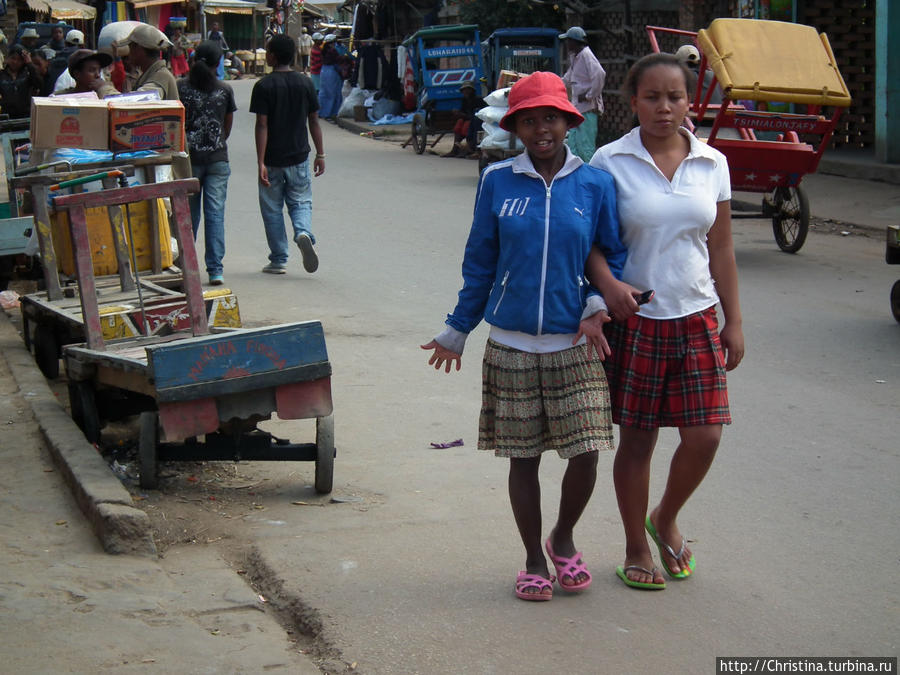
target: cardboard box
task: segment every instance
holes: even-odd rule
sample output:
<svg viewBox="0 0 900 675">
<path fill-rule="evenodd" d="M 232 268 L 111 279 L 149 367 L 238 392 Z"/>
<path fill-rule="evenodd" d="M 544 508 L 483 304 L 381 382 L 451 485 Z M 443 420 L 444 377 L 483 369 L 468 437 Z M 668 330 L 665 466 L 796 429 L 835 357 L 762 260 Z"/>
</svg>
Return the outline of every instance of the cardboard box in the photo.
<svg viewBox="0 0 900 675">
<path fill-rule="evenodd" d="M 127 152 L 143 150 L 185 151 L 184 129 L 185 114 L 183 105 L 178 101 L 117 102 L 113 99 L 107 101 L 109 108 L 109 149 L 115 152 Z"/>
<path fill-rule="evenodd" d="M 517 81 L 527 76 L 527 74 L 509 70 L 501 70 L 498 79 L 496 89 L 500 89 L 508 87 Z"/>
<path fill-rule="evenodd" d="M 109 149 L 109 118 L 107 104 L 102 100 L 86 98 L 69 99 L 61 97 L 33 97 L 32 101 L 31 114 L 31 138 L 33 147 L 37 149 L 70 148 L 105 150 Z"/>
</svg>

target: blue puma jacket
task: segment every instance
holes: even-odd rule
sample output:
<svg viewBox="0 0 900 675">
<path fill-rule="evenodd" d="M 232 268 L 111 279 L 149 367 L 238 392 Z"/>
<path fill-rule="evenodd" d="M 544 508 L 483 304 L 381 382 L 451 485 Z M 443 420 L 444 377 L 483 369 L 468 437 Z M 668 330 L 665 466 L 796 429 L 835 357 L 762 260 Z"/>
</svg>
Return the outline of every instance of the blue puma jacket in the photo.
<svg viewBox="0 0 900 675">
<path fill-rule="evenodd" d="M 527 151 L 512 159 L 490 165 L 482 174 L 478 185 L 473 222 L 466 247 L 462 268 L 464 284 L 460 292 L 457 305 L 446 321 L 448 328 L 437 339 L 439 343 L 460 354 L 466 337 L 482 319 L 499 328 L 535 335 L 552 334 L 571 334 L 577 331 L 589 295 L 600 295 L 585 279 L 585 265 L 592 245 L 596 244 L 604 254 L 612 273 L 620 279 L 627 251 L 620 237 L 613 177 L 605 171 L 585 164 L 567 149 L 567 161 L 548 186 L 534 168 Z"/>
</svg>

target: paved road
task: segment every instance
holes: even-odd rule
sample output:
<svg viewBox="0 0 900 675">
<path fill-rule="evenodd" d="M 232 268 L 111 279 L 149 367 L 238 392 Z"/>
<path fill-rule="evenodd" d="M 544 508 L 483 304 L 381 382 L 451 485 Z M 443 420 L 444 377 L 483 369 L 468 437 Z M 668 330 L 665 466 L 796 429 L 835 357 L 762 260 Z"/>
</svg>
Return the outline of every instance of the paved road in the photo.
<svg viewBox="0 0 900 675">
<path fill-rule="evenodd" d="M 233 175 L 228 198 L 226 280 L 238 294 L 247 324 L 318 318 L 324 323 L 332 362 L 337 445 L 335 494 L 359 501 L 306 509 L 290 503 L 311 499 L 311 466 L 271 469 L 296 472 L 297 482 L 272 498 L 251 536 L 261 556 L 285 584 L 284 589 L 319 614 L 325 639 L 365 673 L 713 672 L 716 655 L 897 655 L 898 563 L 898 445 L 896 420 L 900 401 L 900 328 L 889 315 L 888 292 L 898 273 L 883 263 L 883 239 L 813 233 L 799 256 L 779 253 L 767 223 L 739 220 L 735 226 L 748 356 L 729 380 L 734 416 L 711 474 L 682 515 L 681 527 L 693 539 L 699 572 L 662 593 L 648 594 L 626 589 L 612 572 L 622 558 L 623 537 L 612 490 L 612 454 L 602 456 L 597 490 L 575 537 L 595 575 L 595 585 L 581 597 L 558 594 L 550 604 L 530 605 L 514 599 L 511 584 L 524 561 L 506 498 L 504 462 L 474 451 L 484 327 L 472 334 L 461 372 L 450 376 L 429 371 L 418 345 L 437 332 L 454 301 L 475 186 L 475 163 L 424 156 L 325 125 L 329 172 L 314 183 L 314 225 L 322 267 L 314 276 L 305 274 L 295 251 L 286 277 L 261 275 L 266 250 L 256 202 L 251 118 L 246 112 L 251 82 L 236 82 L 239 110 L 231 143 Z M 543 469 L 545 513 L 553 515 L 563 464 L 549 456 Z M 654 467 L 652 494 L 658 498 L 676 437 L 663 432 Z M 307 423 L 272 423 L 292 437 L 313 433 Z M 428 443 L 463 438 L 466 446 L 436 451 Z"/>
</svg>

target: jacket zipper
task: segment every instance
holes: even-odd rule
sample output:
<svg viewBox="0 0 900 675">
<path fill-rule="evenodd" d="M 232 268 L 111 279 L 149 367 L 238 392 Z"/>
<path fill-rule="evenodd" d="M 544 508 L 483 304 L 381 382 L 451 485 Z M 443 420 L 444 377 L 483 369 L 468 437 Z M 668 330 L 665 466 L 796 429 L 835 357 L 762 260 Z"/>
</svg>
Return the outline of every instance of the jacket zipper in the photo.
<svg viewBox="0 0 900 675">
<path fill-rule="evenodd" d="M 501 283 L 501 289 L 502 287 L 501 295 L 497 302 L 493 311 L 493 314 L 496 315 L 503 300 L 507 287 L 507 283 L 509 275 L 509 270 L 506 270 Z"/>
<path fill-rule="evenodd" d="M 583 277 L 579 275 L 576 277 L 579 289 L 579 297 L 582 309 L 584 309 L 586 303 L 585 300 L 584 289 L 585 281 Z"/>
<path fill-rule="evenodd" d="M 548 187 L 545 183 L 546 193 L 545 207 L 544 238 L 541 274 L 540 293 L 539 298 L 538 315 L 537 336 L 542 335 L 543 318 L 544 308 L 544 297 L 546 285 L 546 281 L 548 254 L 549 232 L 551 191 L 552 181 Z"/>
</svg>

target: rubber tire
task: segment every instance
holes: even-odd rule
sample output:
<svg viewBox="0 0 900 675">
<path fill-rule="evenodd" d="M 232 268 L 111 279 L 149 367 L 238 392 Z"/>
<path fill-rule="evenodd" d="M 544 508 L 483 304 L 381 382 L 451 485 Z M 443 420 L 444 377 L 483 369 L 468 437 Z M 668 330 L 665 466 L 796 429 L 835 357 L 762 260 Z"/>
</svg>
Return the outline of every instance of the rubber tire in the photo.
<svg viewBox="0 0 900 675">
<path fill-rule="evenodd" d="M 96 401 L 96 394 L 93 384 L 87 380 L 80 382 L 71 382 L 67 385 L 72 419 L 82 431 L 87 441 L 92 444 L 99 443 L 101 432 L 101 425 L 99 417 L 99 412 Z"/>
<path fill-rule="evenodd" d="M 47 326 L 42 324 L 37 324 L 35 328 L 33 342 L 34 348 L 34 358 L 42 374 L 48 379 L 56 379 L 59 375 L 59 368 L 60 348 L 59 343 L 53 330 Z"/>
<path fill-rule="evenodd" d="M 327 494 L 331 492 L 333 487 L 333 474 L 335 454 L 334 437 L 334 423 L 333 414 L 326 417 L 320 417 L 316 419 L 316 435 L 317 457 L 315 461 L 315 491 L 320 494 Z"/>
<path fill-rule="evenodd" d="M 415 152 L 420 155 L 424 153 L 427 143 L 427 128 L 424 116 L 420 114 L 415 114 L 412 123 L 412 144 Z"/>
<path fill-rule="evenodd" d="M 158 423 L 158 413 L 154 411 L 146 411 L 140 414 L 140 426 L 138 450 L 139 457 L 140 477 L 139 481 L 142 489 L 156 489 L 158 485 L 158 444 L 159 440 Z"/>
<path fill-rule="evenodd" d="M 792 254 L 798 252 L 805 242 L 808 233 L 810 216 L 808 198 L 804 190 L 799 187 L 779 187 L 774 190 L 771 201 L 775 211 L 772 216 L 773 231 L 776 243 L 782 251 Z M 797 207 L 787 214 L 785 210 L 786 205 L 793 205 Z"/>
<path fill-rule="evenodd" d="M 891 307 L 892 313 L 896 321 L 900 322 L 900 279 L 893 284 L 891 291 Z"/>
</svg>

